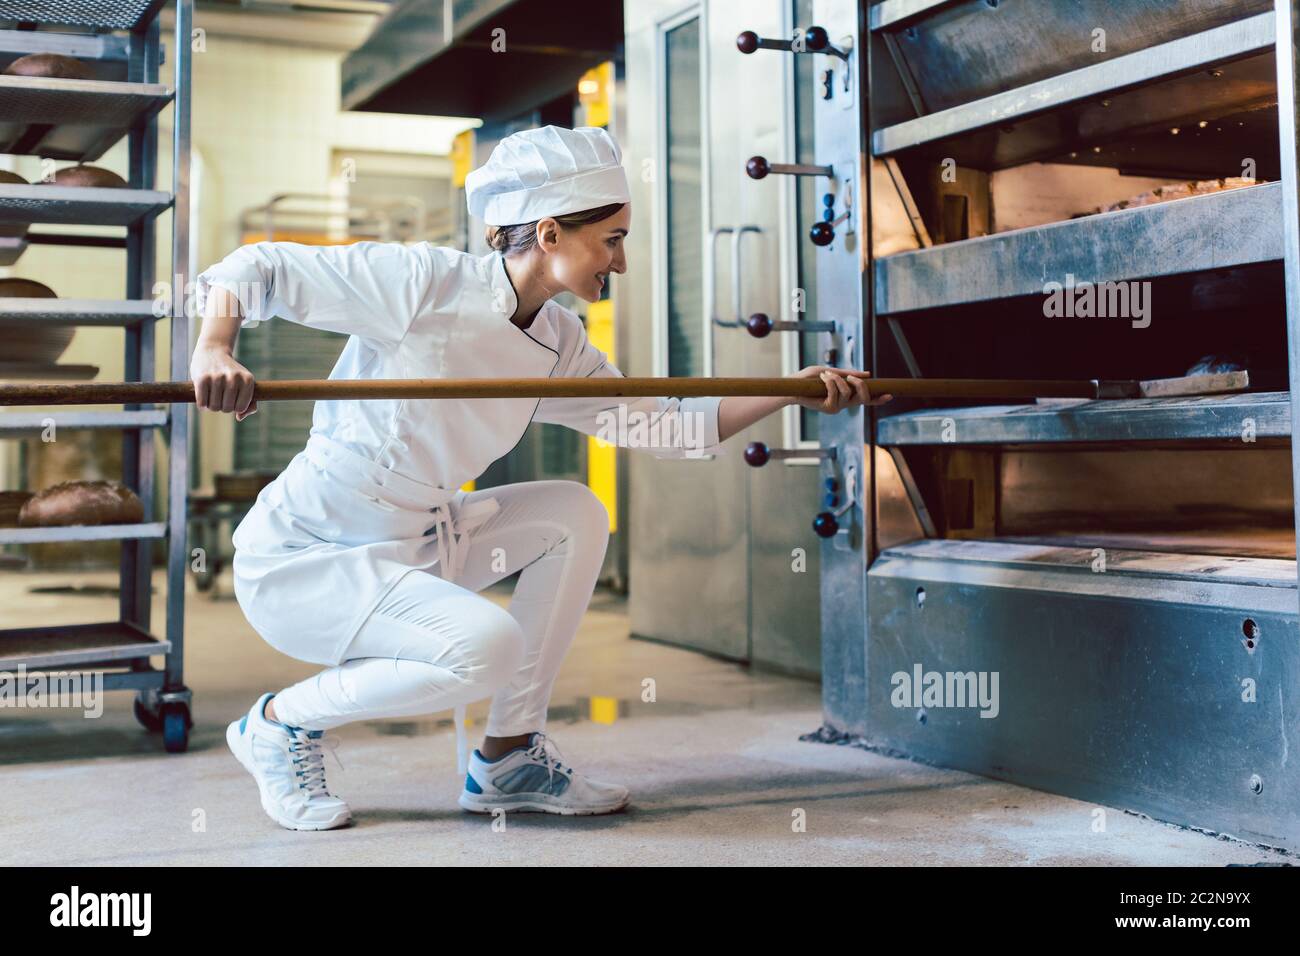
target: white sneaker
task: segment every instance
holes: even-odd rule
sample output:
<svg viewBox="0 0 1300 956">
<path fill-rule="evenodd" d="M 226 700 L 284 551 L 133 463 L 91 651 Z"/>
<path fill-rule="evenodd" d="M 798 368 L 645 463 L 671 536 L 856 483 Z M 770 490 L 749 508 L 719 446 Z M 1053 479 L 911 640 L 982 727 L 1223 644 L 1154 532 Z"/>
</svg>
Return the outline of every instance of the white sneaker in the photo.
<svg viewBox="0 0 1300 956">
<path fill-rule="evenodd" d="M 344 801 L 328 792 L 325 781 L 323 747 L 335 748 L 337 741 L 320 731 L 308 731 L 269 720 L 264 714 L 265 703 L 274 695 L 267 693 L 262 696 L 244 717 L 229 724 L 226 737 L 230 749 L 257 782 L 263 808 L 270 817 L 283 827 L 294 830 L 324 830 L 345 826 L 351 819 L 350 810 Z"/>
<path fill-rule="evenodd" d="M 513 750 L 494 761 L 486 761 L 477 748 L 470 757 L 465 787 L 458 801 L 462 808 L 475 813 L 490 813 L 499 808 L 508 811 L 531 811 L 570 815 L 588 815 L 612 813 L 626 806 L 630 792 L 622 786 L 594 781 L 563 764 L 547 748 L 555 746 L 543 732 L 531 735 L 528 744 Z"/>
</svg>

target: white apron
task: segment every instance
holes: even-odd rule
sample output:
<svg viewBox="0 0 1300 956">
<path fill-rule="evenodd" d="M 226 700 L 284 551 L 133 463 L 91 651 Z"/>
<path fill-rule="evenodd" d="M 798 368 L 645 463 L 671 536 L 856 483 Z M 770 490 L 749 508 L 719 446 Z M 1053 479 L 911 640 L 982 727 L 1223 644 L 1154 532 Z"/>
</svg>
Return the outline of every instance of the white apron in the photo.
<svg viewBox="0 0 1300 956">
<path fill-rule="evenodd" d="M 438 567 L 442 577 L 453 582 L 463 566 L 468 533 L 498 509 L 495 498 L 480 499 L 466 510 L 463 491 L 450 491 L 415 481 L 376 464 L 320 434 L 314 434 L 279 478 L 261 490 L 257 502 L 234 532 L 236 597 L 252 625 L 270 645 L 297 659 L 327 665 L 340 664 L 346 647 L 374 608 L 405 573 Z"/>
<path fill-rule="evenodd" d="M 440 575 L 453 582 L 462 565 L 469 532 L 497 509 L 494 498 L 464 506 L 465 493 L 457 490 L 515 447 L 533 421 L 554 423 L 596 436 L 614 408 L 654 417 L 658 443 L 642 447 L 659 458 L 720 454 L 717 423 L 719 398 L 530 398 L 317 401 L 308 444 L 265 489 L 233 535 L 235 595 L 250 623 L 267 642 L 295 659 L 335 666 L 368 615 L 405 573 L 438 566 Z M 546 302 L 525 331 L 510 321 L 518 302 L 500 254 L 479 257 L 432 245 L 370 242 L 341 246 L 311 246 L 289 242 L 259 242 L 242 247 L 196 277 L 196 305 L 201 315 L 213 286 L 227 289 L 240 300 L 246 328 L 278 316 L 306 326 L 349 335 L 331 379 L 619 377 L 623 374 L 588 340 L 580 317 L 552 301 Z M 703 427 L 687 430 L 685 412 Z"/>
</svg>

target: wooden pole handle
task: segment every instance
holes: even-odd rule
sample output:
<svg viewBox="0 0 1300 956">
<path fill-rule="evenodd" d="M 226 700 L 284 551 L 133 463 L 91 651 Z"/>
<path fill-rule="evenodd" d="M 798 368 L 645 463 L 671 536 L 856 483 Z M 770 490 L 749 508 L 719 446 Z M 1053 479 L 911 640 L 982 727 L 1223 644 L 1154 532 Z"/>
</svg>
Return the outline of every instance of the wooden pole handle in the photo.
<svg viewBox="0 0 1300 956">
<path fill-rule="evenodd" d="M 589 378 L 326 380 L 291 380 L 255 382 L 254 397 L 259 401 L 293 400 L 602 397 L 783 396 L 817 398 L 826 394 L 826 385 L 820 378 L 766 377 L 710 378 L 669 377 L 605 377 Z M 1064 397 L 1098 398 L 1100 384 L 1094 380 L 1017 380 L 868 378 L 869 393 L 874 396 L 965 399 Z M 189 381 L 169 382 L 60 384 L 0 384 L 0 406 L 41 405 L 195 403 L 195 385 Z"/>
</svg>

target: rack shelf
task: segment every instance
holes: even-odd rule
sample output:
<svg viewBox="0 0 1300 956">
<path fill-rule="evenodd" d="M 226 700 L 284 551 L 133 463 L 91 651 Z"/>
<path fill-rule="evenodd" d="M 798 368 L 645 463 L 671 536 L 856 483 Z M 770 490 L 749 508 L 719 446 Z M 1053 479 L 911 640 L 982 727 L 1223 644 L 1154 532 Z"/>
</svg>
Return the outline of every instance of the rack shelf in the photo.
<svg viewBox="0 0 1300 956">
<path fill-rule="evenodd" d="M 1254 436 L 1258 439 L 1291 437 L 1290 395 L 1286 391 L 1161 399 L 1110 400 L 918 410 L 880 419 L 877 430 L 877 443 L 884 446 L 937 445 L 951 440 L 953 423 L 958 444 L 998 444 L 1214 440 L 1241 440 L 1244 418 L 1254 421 Z"/>
<path fill-rule="evenodd" d="M 42 184 L 32 185 L 0 184 L 0 223 L 30 224 L 49 223 L 106 226 L 129 226 L 146 217 L 160 214 L 172 205 L 171 193 L 156 190 L 92 187 L 76 187 Z"/>
<path fill-rule="evenodd" d="M 171 647 L 170 642 L 158 639 L 127 622 L 114 621 L 92 624 L 0 630 L 0 670 L 14 671 L 21 665 L 28 671 L 90 664 L 119 665 L 128 661 L 167 653 Z"/>
<path fill-rule="evenodd" d="M 154 300 L 108 300 L 29 298 L 0 298 L 0 320 L 17 319 L 83 326 L 134 326 L 161 318 L 154 313 Z"/>
<path fill-rule="evenodd" d="M 56 429 L 133 429 L 166 427 L 169 422 L 169 411 L 165 408 L 157 409 L 118 411 L 11 412 L 0 413 L 0 436 L 19 436 L 43 431 L 52 424 Z"/>
<path fill-rule="evenodd" d="M 1065 221 L 906 252 L 876 260 L 876 315 L 889 315 L 1043 293 L 1045 277 L 1063 281 L 1068 273 L 1090 282 L 1144 279 L 1227 268 L 1282 259 L 1282 189 L 1280 183 L 1268 183 Z"/>
<path fill-rule="evenodd" d="M 131 29 L 153 16 L 163 6 L 164 0 L 0 0 L 0 21 L 18 21 L 117 29 Z"/>
<path fill-rule="evenodd" d="M 156 114 L 172 100 L 172 90 L 161 84 L 132 83 L 112 81 L 0 76 L 0 152 L 34 155 L 55 159 L 88 162 L 98 159 L 133 127 Z"/>
<path fill-rule="evenodd" d="M 63 542 L 124 540 L 166 537 L 167 525 L 162 522 L 143 522 L 134 524 L 62 526 L 58 527 L 0 528 L 0 544 L 22 544 Z"/>
</svg>

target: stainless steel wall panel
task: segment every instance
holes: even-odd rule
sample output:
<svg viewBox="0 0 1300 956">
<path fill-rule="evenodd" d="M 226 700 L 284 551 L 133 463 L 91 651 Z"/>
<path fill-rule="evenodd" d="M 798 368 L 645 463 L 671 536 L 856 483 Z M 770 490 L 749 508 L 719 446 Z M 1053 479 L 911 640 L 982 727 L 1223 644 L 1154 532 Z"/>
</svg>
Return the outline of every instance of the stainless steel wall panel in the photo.
<svg viewBox="0 0 1300 956">
<path fill-rule="evenodd" d="M 837 227 L 835 241 L 816 250 L 818 319 L 841 322 L 838 366 L 873 369 L 875 360 L 868 290 L 870 283 L 870 206 L 861 158 L 867 156 L 865 104 L 861 87 L 870 70 L 863 61 L 868 46 L 861 42 L 866 7 L 834 0 L 816 0 L 813 7 L 816 23 L 826 29 L 832 45 L 844 46 L 846 37 L 855 52 L 844 65 L 831 56 L 817 56 L 818 76 L 831 69 L 828 98 L 818 94 L 815 103 L 815 163 L 835 169 L 836 214 L 850 206 L 851 218 Z M 841 533 L 822 542 L 821 608 L 823 712 L 826 723 L 839 732 L 863 733 L 867 726 L 867 675 L 869 671 L 863 625 L 867 617 L 866 568 L 870 560 L 874 491 L 872 457 L 863 453 L 868 415 L 860 408 L 825 417 L 818 423 L 821 446 L 836 449 L 835 471 L 841 483 L 841 496 L 847 495 L 847 474 L 855 475 L 853 494 L 858 502 L 839 518 Z"/>
<path fill-rule="evenodd" d="M 1297 625 L 1294 561 L 1270 585 L 1115 571 L 1094 574 L 1087 563 L 1073 567 L 931 557 L 912 545 L 884 552 L 869 574 L 870 742 L 915 758 L 1269 845 L 1300 849 L 1300 769 L 1288 759 L 1288 734 L 1300 718 L 1300 704 L 1291 690 L 1300 678 L 1300 649 L 1291 638 Z M 918 667 L 924 673 L 985 675 L 987 689 L 997 674 L 996 716 L 991 708 L 949 706 L 959 701 L 940 697 L 941 706 L 915 706 L 900 675 L 914 676 Z"/>
</svg>

